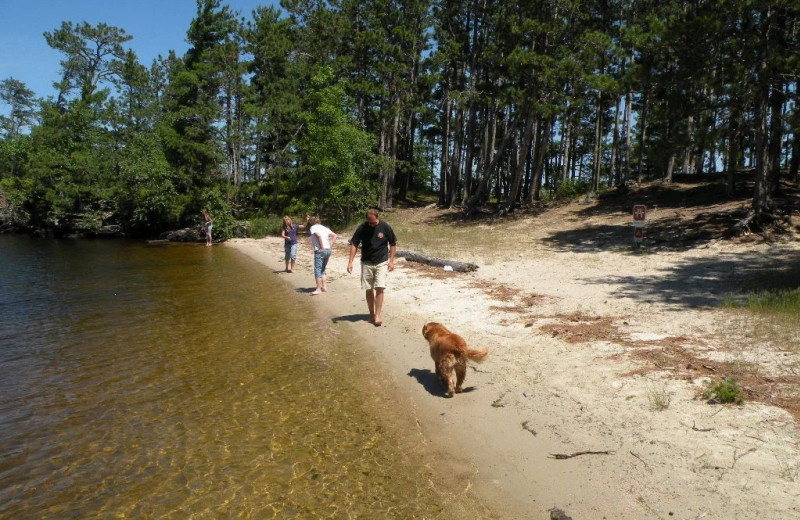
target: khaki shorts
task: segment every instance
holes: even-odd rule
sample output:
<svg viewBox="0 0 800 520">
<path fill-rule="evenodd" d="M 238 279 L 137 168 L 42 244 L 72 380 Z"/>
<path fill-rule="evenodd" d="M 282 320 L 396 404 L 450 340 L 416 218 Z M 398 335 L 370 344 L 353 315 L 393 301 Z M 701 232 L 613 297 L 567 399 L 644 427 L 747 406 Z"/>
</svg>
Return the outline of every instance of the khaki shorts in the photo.
<svg viewBox="0 0 800 520">
<path fill-rule="evenodd" d="M 361 264 L 361 288 L 364 290 L 379 288 L 386 288 L 388 279 L 388 261 L 375 265 L 364 263 Z"/>
</svg>

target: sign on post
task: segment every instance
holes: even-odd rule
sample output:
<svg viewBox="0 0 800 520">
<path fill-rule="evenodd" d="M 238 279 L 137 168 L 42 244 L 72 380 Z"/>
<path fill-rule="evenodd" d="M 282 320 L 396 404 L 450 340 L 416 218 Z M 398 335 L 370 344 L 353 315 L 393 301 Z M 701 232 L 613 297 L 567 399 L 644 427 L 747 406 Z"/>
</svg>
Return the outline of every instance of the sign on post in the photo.
<svg viewBox="0 0 800 520">
<path fill-rule="evenodd" d="M 643 239 L 643 231 L 646 224 L 646 205 L 636 204 L 633 208 L 634 243 L 638 244 L 641 243 Z"/>
</svg>

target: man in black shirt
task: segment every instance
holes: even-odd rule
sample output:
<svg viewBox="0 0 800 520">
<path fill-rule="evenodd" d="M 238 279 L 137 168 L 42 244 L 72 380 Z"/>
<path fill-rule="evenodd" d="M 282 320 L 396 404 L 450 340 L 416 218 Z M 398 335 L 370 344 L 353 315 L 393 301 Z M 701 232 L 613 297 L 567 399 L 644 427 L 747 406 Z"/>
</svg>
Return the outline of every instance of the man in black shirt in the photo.
<svg viewBox="0 0 800 520">
<path fill-rule="evenodd" d="M 387 286 L 388 272 L 393 271 L 396 251 L 396 237 L 391 227 L 388 223 L 381 221 L 377 210 L 369 209 L 366 215 L 366 221 L 357 228 L 350 242 L 350 254 L 346 272 L 352 273 L 354 259 L 359 246 L 361 247 L 361 289 L 366 291 L 366 299 L 370 316 L 370 322 L 377 326 L 382 326 L 381 314 L 384 298 L 384 290 Z"/>
</svg>

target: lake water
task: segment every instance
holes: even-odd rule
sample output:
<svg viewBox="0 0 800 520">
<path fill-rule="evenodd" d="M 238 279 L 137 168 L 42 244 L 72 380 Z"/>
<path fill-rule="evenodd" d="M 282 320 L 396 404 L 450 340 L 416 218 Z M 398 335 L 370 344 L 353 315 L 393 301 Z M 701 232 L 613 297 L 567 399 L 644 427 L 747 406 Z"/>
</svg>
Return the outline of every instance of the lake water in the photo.
<svg viewBox="0 0 800 520">
<path fill-rule="evenodd" d="M 415 444 L 418 435 L 408 433 L 409 421 L 388 414 L 378 381 L 366 381 L 353 347 L 335 332 L 304 295 L 298 295 L 269 270 L 231 249 L 190 244 L 160 244 L 120 241 L 43 240 L 0 235 L 0 519 L 123 518 L 483 518 L 488 513 L 447 489 Z"/>
</svg>

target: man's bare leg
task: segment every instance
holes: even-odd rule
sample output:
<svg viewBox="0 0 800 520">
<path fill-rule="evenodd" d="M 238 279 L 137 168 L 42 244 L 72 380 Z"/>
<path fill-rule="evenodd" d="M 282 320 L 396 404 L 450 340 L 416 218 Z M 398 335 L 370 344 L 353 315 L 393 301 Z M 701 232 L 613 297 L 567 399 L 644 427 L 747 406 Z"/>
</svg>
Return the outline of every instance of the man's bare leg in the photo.
<svg viewBox="0 0 800 520">
<path fill-rule="evenodd" d="M 382 321 L 381 314 L 384 298 L 384 288 L 375 288 L 374 305 L 374 322 L 375 326 L 382 326 Z"/>
<path fill-rule="evenodd" d="M 366 300 L 368 307 L 370 317 L 369 320 L 370 323 L 374 323 L 375 319 L 375 297 L 374 293 L 372 289 L 366 289 Z"/>
</svg>

